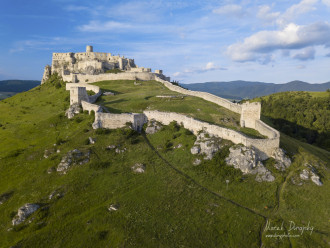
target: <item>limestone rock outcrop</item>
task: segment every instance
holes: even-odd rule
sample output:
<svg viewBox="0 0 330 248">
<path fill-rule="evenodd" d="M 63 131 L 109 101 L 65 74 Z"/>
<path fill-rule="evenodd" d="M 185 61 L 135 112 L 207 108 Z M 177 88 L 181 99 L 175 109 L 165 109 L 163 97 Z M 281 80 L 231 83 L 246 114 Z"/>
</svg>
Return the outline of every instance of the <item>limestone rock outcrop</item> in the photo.
<svg viewBox="0 0 330 248">
<path fill-rule="evenodd" d="M 275 148 L 272 154 L 272 156 L 276 161 L 275 165 L 274 165 L 278 170 L 283 171 L 288 168 L 291 164 L 291 159 L 285 154 L 284 150 L 280 148 Z"/>
<path fill-rule="evenodd" d="M 77 164 L 81 165 L 89 162 L 90 152 L 91 151 L 84 153 L 77 149 L 75 149 L 73 150 L 68 152 L 62 159 L 60 163 L 57 168 L 57 172 L 59 172 L 65 174 L 66 174 L 67 171 L 72 165 Z"/>
<path fill-rule="evenodd" d="M 236 145 L 238 146 L 234 146 L 229 149 L 230 153 L 226 160 L 225 160 L 227 164 L 232 166 L 237 169 L 240 169 L 243 173 L 244 174 L 256 174 L 256 178 L 255 180 L 259 182 L 264 181 L 271 182 L 275 180 L 275 178 L 267 168 L 263 165 L 254 148 L 250 148 L 240 145 Z"/>
<path fill-rule="evenodd" d="M 25 221 L 29 216 L 40 208 L 41 207 L 37 204 L 34 204 L 28 203 L 18 209 L 18 213 L 17 214 L 12 221 L 12 225 L 18 225 Z"/>
<path fill-rule="evenodd" d="M 73 103 L 75 104 L 70 105 L 69 109 L 66 111 L 65 115 L 70 119 L 74 117 L 74 115 L 80 113 L 81 109 L 80 105 L 77 103 Z"/>
<path fill-rule="evenodd" d="M 306 180 L 305 181 L 310 179 L 312 182 L 319 186 L 322 186 L 323 184 L 320 179 L 320 176 L 317 175 L 314 168 L 312 166 L 311 168 L 303 169 L 300 174 L 299 176 L 302 180 Z"/>
<path fill-rule="evenodd" d="M 205 155 L 204 159 L 207 160 L 211 160 L 215 154 L 216 153 L 221 149 L 221 139 L 209 134 L 209 133 L 204 132 L 200 132 L 198 135 L 193 147 L 191 149 L 191 153 L 194 155 L 201 154 Z"/>
</svg>

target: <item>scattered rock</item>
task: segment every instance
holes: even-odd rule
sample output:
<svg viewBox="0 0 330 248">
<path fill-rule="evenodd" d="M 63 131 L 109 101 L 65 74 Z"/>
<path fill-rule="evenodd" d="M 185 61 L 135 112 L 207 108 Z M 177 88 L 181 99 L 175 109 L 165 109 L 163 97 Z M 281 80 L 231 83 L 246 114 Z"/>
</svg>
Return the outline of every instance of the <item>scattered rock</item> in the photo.
<svg viewBox="0 0 330 248">
<path fill-rule="evenodd" d="M 111 150 L 116 148 L 116 146 L 114 145 L 110 145 L 106 147 L 107 150 Z"/>
<path fill-rule="evenodd" d="M 148 125 L 145 131 L 148 134 L 153 134 L 159 131 L 160 129 L 161 131 L 162 126 L 161 124 L 153 119 L 151 119 L 150 121 L 149 119 Z"/>
<path fill-rule="evenodd" d="M 54 191 L 49 195 L 48 199 L 50 200 L 55 199 L 59 199 L 63 197 L 63 194 L 59 192 L 56 190 Z"/>
<path fill-rule="evenodd" d="M 136 173 L 144 173 L 146 168 L 146 166 L 144 164 L 140 163 L 136 163 L 135 165 L 130 168 Z"/>
<path fill-rule="evenodd" d="M 191 149 L 191 153 L 195 155 L 198 154 L 202 154 L 207 155 L 203 158 L 207 160 L 208 160 L 212 159 L 216 152 L 218 152 L 221 148 L 222 147 L 220 143 L 221 139 L 211 135 L 205 132 L 200 132 L 202 133 L 199 133 L 193 147 Z"/>
<path fill-rule="evenodd" d="M 280 148 L 276 148 L 272 153 L 272 155 L 271 156 L 276 160 L 275 167 L 276 168 L 281 171 L 283 171 L 291 165 L 291 159 L 287 156 L 285 154 L 284 150 Z"/>
<path fill-rule="evenodd" d="M 91 144 L 95 144 L 95 142 L 96 140 L 91 137 L 89 137 L 89 143 Z"/>
<path fill-rule="evenodd" d="M 65 115 L 70 119 L 74 117 L 74 115 L 80 113 L 81 109 L 80 105 L 77 103 L 73 103 L 75 104 L 70 105 L 69 109 L 66 111 Z"/>
<path fill-rule="evenodd" d="M 292 184 L 299 186 L 302 186 L 304 184 L 302 182 L 298 182 L 293 176 L 291 179 Z"/>
<path fill-rule="evenodd" d="M 201 164 L 202 161 L 200 159 L 196 158 L 193 163 L 193 165 L 197 165 L 196 166 Z"/>
<path fill-rule="evenodd" d="M 47 173 L 50 174 L 56 171 L 56 168 L 54 167 L 50 167 L 49 169 L 48 167 Z"/>
<path fill-rule="evenodd" d="M 225 160 L 228 165 L 231 165 L 235 167 L 233 168 L 240 169 L 243 173 L 244 174 L 257 174 L 256 178 L 254 179 L 259 182 L 265 181 L 270 182 L 271 182 L 275 180 L 275 178 L 271 173 L 262 163 L 254 148 L 250 148 L 240 145 L 236 146 L 234 146 L 229 149 L 230 153 L 226 160 Z"/>
<path fill-rule="evenodd" d="M 13 191 L 9 191 L 11 192 L 7 192 L 0 195 L 0 205 L 1 205 L 8 200 L 9 200 L 9 198 L 13 195 Z"/>
<path fill-rule="evenodd" d="M 31 215 L 33 213 L 41 207 L 37 204 L 34 204 L 28 203 L 18 209 L 18 212 L 14 219 L 12 221 L 12 225 L 15 225 L 13 226 L 20 224 L 25 221 L 27 217 Z"/>
<path fill-rule="evenodd" d="M 117 154 L 123 153 L 128 149 L 126 148 L 121 149 L 117 148 L 116 148 L 115 151 Z"/>
<path fill-rule="evenodd" d="M 106 96 L 113 96 L 116 94 L 112 92 L 104 92 L 103 95 Z"/>
<path fill-rule="evenodd" d="M 52 149 L 46 149 L 44 152 L 44 158 L 46 158 L 46 159 L 56 151 L 55 148 L 50 148 Z"/>
<path fill-rule="evenodd" d="M 108 209 L 110 212 L 115 211 L 117 211 L 118 210 L 120 206 L 117 204 L 111 204 L 108 208 Z"/>
<path fill-rule="evenodd" d="M 174 147 L 174 149 L 178 149 L 182 147 L 183 145 L 181 143 L 179 144 L 178 145 Z"/>
<path fill-rule="evenodd" d="M 86 151 L 88 152 L 84 153 L 77 149 L 75 149 L 73 150 L 68 152 L 62 159 L 60 163 L 57 168 L 57 172 L 62 172 L 60 173 L 66 174 L 67 171 L 71 165 L 77 164 L 81 165 L 89 162 L 90 152 L 91 151 Z"/>
<path fill-rule="evenodd" d="M 323 184 L 320 179 L 320 177 L 316 174 L 315 169 L 313 167 L 309 169 L 303 169 L 299 176 L 300 176 L 301 179 L 307 181 L 305 180 L 309 180 L 309 179 L 314 183 L 319 186 L 322 186 Z M 312 171 L 313 169 L 315 170 L 313 171 Z"/>
</svg>

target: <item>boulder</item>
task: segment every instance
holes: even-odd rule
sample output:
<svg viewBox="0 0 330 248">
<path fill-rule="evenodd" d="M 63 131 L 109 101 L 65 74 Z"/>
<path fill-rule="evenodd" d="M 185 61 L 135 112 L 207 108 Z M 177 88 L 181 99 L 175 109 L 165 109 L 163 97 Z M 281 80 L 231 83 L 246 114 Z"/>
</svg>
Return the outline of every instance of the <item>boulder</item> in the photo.
<svg viewBox="0 0 330 248">
<path fill-rule="evenodd" d="M 89 143 L 91 144 L 95 144 L 95 142 L 96 140 L 91 137 L 89 137 Z"/>
<path fill-rule="evenodd" d="M 119 209 L 119 205 L 117 204 L 111 204 L 108 208 L 108 209 L 110 212 L 115 211 L 117 211 Z"/>
<path fill-rule="evenodd" d="M 201 164 L 202 161 L 200 159 L 196 158 L 193 163 L 193 165 L 197 166 L 197 165 Z"/>
<path fill-rule="evenodd" d="M 276 148 L 272 153 L 271 155 L 276 161 L 275 165 L 274 165 L 277 170 L 283 171 L 291 165 L 291 159 L 287 156 L 286 155 L 283 149 L 279 148 Z"/>
<path fill-rule="evenodd" d="M 162 126 L 161 124 L 153 119 L 151 119 L 148 123 L 148 125 L 145 131 L 148 134 L 153 134 L 159 131 L 160 129 L 161 131 Z"/>
<path fill-rule="evenodd" d="M 237 169 L 241 170 L 244 174 L 256 174 L 256 176 L 255 180 L 259 182 L 265 181 L 267 182 L 271 182 L 275 180 L 275 178 L 271 173 L 262 163 L 258 155 L 253 147 L 250 148 L 240 145 L 236 146 L 234 146 L 229 149 L 230 153 L 226 160 L 225 160 L 227 164 L 232 166 Z"/>
<path fill-rule="evenodd" d="M 193 146 L 191 149 L 191 153 L 194 155 L 199 154 L 201 150 L 200 147 L 201 146 Z"/>
<path fill-rule="evenodd" d="M 144 164 L 140 163 L 136 163 L 135 165 L 130 168 L 136 173 L 144 173 L 146 168 L 146 166 Z"/>
<path fill-rule="evenodd" d="M 320 181 L 320 177 L 314 173 L 312 172 L 310 172 L 312 183 L 313 181 L 316 185 L 321 186 L 324 184 Z"/>
<path fill-rule="evenodd" d="M 80 113 L 81 109 L 80 105 L 77 103 L 73 103 L 75 104 L 70 105 L 69 109 L 66 111 L 65 115 L 70 119 L 74 117 L 74 115 Z"/>
<path fill-rule="evenodd" d="M 18 209 L 18 213 L 17 214 L 12 221 L 12 225 L 18 225 L 25 221 L 27 217 L 31 215 L 34 212 L 40 208 L 41 207 L 37 204 L 34 204 L 28 203 Z"/>
<path fill-rule="evenodd" d="M 113 96 L 116 94 L 112 92 L 104 92 L 103 95 L 106 96 Z"/>
</svg>

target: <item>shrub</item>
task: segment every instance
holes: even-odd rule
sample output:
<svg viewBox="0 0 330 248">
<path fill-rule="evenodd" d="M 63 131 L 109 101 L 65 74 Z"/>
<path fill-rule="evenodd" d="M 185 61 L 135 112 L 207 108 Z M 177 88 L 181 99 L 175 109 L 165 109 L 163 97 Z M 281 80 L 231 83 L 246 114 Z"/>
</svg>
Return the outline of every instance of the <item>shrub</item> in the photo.
<svg viewBox="0 0 330 248">
<path fill-rule="evenodd" d="M 108 129 L 103 128 L 99 128 L 95 130 L 95 133 L 98 135 L 109 134 L 111 131 Z"/>
<path fill-rule="evenodd" d="M 100 161 L 96 162 L 93 162 L 89 164 L 89 168 L 92 169 L 98 170 L 99 169 L 105 169 L 109 167 L 111 165 L 110 162 L 107 162 Z"/>
</svg>

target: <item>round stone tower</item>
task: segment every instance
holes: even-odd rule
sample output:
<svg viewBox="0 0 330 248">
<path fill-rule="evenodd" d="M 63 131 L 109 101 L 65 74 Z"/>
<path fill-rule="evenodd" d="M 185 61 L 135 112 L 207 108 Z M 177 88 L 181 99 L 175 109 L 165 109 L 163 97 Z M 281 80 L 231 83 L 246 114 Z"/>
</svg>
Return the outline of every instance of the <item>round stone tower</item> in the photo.
<svg viewBox="0 0 330 248">
<path fill-rule="evenodd" d="M 87 46 L 86 48 L 86 52 L 89 53 L 89 52 L 93 52 L 93 46 Z"/>
</svg>

